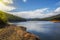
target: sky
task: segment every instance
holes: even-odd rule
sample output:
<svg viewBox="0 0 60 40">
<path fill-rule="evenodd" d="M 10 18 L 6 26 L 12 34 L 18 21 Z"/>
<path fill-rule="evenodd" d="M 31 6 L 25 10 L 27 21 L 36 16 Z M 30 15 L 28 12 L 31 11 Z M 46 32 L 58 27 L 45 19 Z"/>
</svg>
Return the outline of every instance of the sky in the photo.
<svg viewBox="0 0 60 40">
<path fill-rule="evenodd" d="M 60 14 L 60 0 L 0 0 L 0 10 L 13 14 L 20 17 L 27 18 L 43 18 L 52 16 Z"/>
</svg>

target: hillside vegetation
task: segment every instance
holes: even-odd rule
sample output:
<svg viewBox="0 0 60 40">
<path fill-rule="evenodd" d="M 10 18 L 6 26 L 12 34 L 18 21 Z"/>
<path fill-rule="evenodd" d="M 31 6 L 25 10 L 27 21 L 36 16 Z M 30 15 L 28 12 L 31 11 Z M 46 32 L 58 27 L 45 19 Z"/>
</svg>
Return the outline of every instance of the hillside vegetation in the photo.
<svg viewBox="0 0 60 40">
<path fill-rule="evenodd" d="M 9 22 L 13 22 L 22 21 L 26 21 L 26 19 L 19 17 L 13 15 L 5 12 L 0 11 L 0 16 L 1 14 L 5 17 L 6 15 L 6 18 L 1 19 L 3 20 L 7 20 L 5 19 L 7 18 Z M 1 16 L 1 17 L 2 17 L 3 16 Z"/>
<path fill-rule="evenodd" d="M 50 17 L 44 18 L 41 20 L 50 20 L 48 21 L 53 20 L 60 20 L 60 14 Z"/>
<path fill-rule="evenodd" d="M 8 20 L 5 14 L 3 13 L 5 12 L 0 11 L 0 27 L 5 26 L 7 24 L 7 20 Z"/>
<path fill-rule="evenodd" d="M 9 21 L 12 22 L 22 21 L 26 21 L 26 19 L 24 18 L 18 17 L 11 14 L 6 13 L 6 15 Z"/>
</svg>

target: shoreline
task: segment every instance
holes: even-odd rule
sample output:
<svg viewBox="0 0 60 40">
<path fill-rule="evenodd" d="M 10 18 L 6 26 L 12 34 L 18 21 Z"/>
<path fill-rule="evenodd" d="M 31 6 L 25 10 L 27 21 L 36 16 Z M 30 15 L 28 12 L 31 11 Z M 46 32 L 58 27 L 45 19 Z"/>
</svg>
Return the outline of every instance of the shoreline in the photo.
<svg viewBox="0 0 60 40">
<path fill-rule="evenodd" d="M 60 20 L 51 20 L 51 22 L 56 22 L 54 23 L 60 22 Z"/>
<path fill-rule="evenodd" d="M 14 25 L 12 24 L 13 25 L 10 24 L 4 27 L 5 28 L 0 28 L 0 39 L 2 40 L 19 40 L 17 39 L 22 40 L 23 37 L 23 40 L 39 40 L 41 39 L 37 36 L 31 33 L 26 31 L 26 27 Z M 21 39 L 21 37 L 22 37 L 22 38 Z M 5 39 L 3 39 L 3 38 L 4 38 Z"/>
</svg>

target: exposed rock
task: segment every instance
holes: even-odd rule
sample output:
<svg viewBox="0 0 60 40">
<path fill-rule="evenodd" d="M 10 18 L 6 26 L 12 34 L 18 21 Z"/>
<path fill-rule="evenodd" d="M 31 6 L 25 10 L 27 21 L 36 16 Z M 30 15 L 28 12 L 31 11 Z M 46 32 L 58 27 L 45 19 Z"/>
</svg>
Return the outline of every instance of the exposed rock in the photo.
<svg viewBox="0 0 60 40">
<path fill-rule="evenodd" d="M 25 27 L 13 25 L 8 25 L 7 27 L 0 29 L 0 40 L 40 40 L 40 38 L 39 37 L 34 35 L 34 34 L 27 32 Z"/>
<path fill-rule="evenodd" d="M 60 20 L 52 20 L 50 21 L 56 23 L 60 22 Z"/>
</svg>

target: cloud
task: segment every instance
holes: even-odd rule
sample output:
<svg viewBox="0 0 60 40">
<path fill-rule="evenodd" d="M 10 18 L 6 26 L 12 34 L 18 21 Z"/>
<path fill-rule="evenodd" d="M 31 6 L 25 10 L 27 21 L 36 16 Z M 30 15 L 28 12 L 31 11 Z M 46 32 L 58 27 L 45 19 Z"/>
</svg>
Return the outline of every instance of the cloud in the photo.
<svg viewBox="0 0 60 40">
<path fill-rule="evenodd" d="M 2 1 L 0 1 L 0 10 L 2 10 L 2 11 L 9 11 L 12 10 L 16 8 L 14 6 L 11 6 L 13 4 L 13 0 L 2 0 Z M 11 4 L 11 5 L 10 4 Z"/>
<path fill-rule="evenodd" d="M 23 2 L 27 2 L 27 0 L 22 0 Z"/>
<path fill-rule="evenodd" d="M 60 12 L 60 7 L 59 7 L 54 11 L 56 12 Z"/>
<path fill-rule="evenodd" d="M 2 0 L 3 3 L 12 4 L 14 2 L 11 0 Z"/>
<path fill-rule="evenodd" d="M 12 14 L 16 15 L 20 17 L 27 18 L 43 18 L 53 16 L 59 14 L 60 14 L 60 7 L 57 8 L 51 12 L 47 12 L 49 11 L 49 8 L 38 9 L 30 11 L 26 11 L 18 12 L 13 12 Z"/>
<path fill-rule="evenodd" d="M 45 11 L 49 8 L 46 8 L 42 9 L 38 9 L 31 11 L 25 11 L 14 13 L 14 15 L 15 15 L 26 18 L 38 18 L 36 17 L 42 18 L 40 16 L 43 16 L 44 11 Z M 42 15 L 40 15 L 40 14 L 41 14 Z"/>
</svg>

